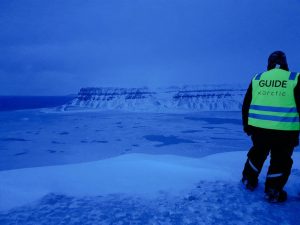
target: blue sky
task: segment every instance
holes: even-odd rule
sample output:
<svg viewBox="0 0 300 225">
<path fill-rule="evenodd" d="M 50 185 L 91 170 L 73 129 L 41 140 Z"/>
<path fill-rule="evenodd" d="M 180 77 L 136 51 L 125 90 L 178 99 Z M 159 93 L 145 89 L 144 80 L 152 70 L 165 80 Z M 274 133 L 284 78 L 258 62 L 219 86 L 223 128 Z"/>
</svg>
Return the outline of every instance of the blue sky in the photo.
<svg viewBox="0 0 300 225">
<path fill-rule="evenodd" d="M 75 93 L 82 87 L 91 86 L 121 86 L 128 87 L 218 83 L 249 83 L 252 75 L 265 69 L 268 55 L 275 50 L 282 50 L 286 52 L 291 70 L 299 71 L 300 35 L 300 1 L 295 0 L 182 0 L 77 0 L 1 0 L 0 5 L 0 82 L 1 86 L 0 95 L 55 95 Z"/>
</svg>

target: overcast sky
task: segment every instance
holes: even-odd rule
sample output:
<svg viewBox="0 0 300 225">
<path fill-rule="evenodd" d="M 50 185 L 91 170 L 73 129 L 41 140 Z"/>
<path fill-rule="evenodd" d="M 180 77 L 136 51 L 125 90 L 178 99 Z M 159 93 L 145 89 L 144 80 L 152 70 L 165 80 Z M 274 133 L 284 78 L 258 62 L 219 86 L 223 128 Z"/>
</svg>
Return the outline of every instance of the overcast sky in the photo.
<svg viewBox="0 0 300 225">
<path fill-rule="evenodd" d="M 268 55 L 275 50 L 285 50 L 291 70 L 300 71 L 300 0 L 133 0 L 0 0 L 0 95 L 57 95 L 75 93 L 82 87 L 93 86 L 114 86 L 119 87 L 160 86 L 215 83 L 248 83 L 255 73 L 265 70 Z"/>
</svg>

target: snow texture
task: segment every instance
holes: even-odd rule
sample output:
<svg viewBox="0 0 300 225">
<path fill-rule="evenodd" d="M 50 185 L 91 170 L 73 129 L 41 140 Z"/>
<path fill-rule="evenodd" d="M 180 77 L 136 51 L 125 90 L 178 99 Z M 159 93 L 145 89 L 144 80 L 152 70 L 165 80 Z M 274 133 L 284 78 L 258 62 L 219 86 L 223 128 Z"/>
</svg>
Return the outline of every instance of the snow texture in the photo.
<svg viewBox="0 0 300 225">
<path fill-rule="evenodd" d="M 10 208 L 10 203 L 22 199 L 22 195 L 40 195 L 40 198 L 28 197 L 31 203 L 0 213 L 0 224 L 7 224 L 137 224 L 273 224 L 280 220 L 280 224 L 297 224 L 298 219 L 297 213 L 300 209 L 298 191 L 300 187 L 296 180 L 300 178 L 299 173 L 300 169 L 299 162 L 294 168 L 287 190 L 290 194 L 289 201 L 283 204 L 271 205 L 264 201 L 262 183 L 256 192 L 245 191 L 239 181 L 242 161 L 245 157 L 245 152 L 231 152 L 218 154 L 198 159 L 173 156 L 153 156 L 137 154 L 131 154 L 96 162 L 73 165 L 5 171 L 0 173 L 0 178 L 3 182 L 1 196 L 2 201 L 1 208 Z M 295 161 L 300 162 L 300 154 L 296 154 Z M 18 184 L 12 190 L 11 183 Z M 6 192 L 6 188 L 13 191 L 12 193 Z"/>
</svg>

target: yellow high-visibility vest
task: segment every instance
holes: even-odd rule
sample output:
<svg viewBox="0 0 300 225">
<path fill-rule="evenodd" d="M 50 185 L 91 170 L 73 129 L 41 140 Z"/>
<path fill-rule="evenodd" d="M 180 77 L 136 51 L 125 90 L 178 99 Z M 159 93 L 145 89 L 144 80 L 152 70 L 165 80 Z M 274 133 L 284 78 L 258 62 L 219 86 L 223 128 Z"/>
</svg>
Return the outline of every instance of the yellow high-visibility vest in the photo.
<svg viewBox="0 0 300 225">
<path fill-rule="evenodd" d="M 261 128 L 279 130 L 300 130 L 299 114 L 297 110 L 294 93 L 294 89 L 297 84 L 299 74 L 297 73 L 275 68 L 266 72 L 258 74 L 252 79 L 252 99 L 249 111 L 248 124 L 252 126 Z"/>
</svg>

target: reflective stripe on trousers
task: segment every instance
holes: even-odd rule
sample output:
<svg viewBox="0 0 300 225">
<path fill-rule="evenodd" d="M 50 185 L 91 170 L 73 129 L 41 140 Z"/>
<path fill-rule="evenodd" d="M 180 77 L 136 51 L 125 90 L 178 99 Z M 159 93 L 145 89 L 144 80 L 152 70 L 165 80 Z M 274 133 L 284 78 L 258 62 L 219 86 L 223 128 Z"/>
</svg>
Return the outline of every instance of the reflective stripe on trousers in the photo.
<svg viewBox="0 0 300 225">
<path fill-rule="evenodd" d="M 269 174 L 268 173 L 267 178 L 275 178 L 283 176 L 283 173 L 278 173 L 276 174 Z"/>
<path fill-rule="evenodd" d="M 248 160 L 249 164 L 251 167 L 255 172 L 259 172 L 259 170 L 254 166 L 250 160 L 249 158 Z"/>
</svg>

